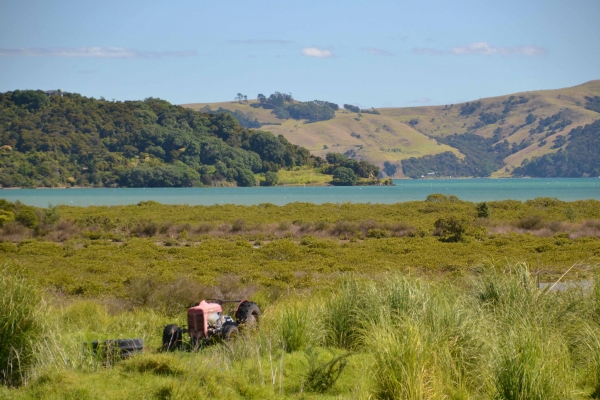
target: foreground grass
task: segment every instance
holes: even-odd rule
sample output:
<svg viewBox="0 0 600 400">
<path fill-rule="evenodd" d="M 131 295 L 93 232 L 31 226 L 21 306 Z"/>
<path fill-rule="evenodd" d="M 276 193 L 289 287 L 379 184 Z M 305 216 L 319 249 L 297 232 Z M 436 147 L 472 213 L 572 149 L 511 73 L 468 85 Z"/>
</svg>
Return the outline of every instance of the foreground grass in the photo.
<svg viewBox="0 0 600 400">
<path fill-rule="evenodd" d="M 469 277 L 452 284 L 394 275 L 382 281 L 365 280 L 350 276 L 340 278 L 333 289 L 325 291 L 313 290 L 284 295 L 269 305 L 261 305 L 264 312 L 260 332 L 248 334 L 229 344 L 214 345 L 195 352 L 158 353 L 161 329 L 167 323 L 184 321 L 184 310 L 172 317 L 146 306 L 130 311 L 117 311 L 99 302 L 74 298 L 62 300 L 47 294 L 40 320 L 44 322 L 44 340 L 36 342 L 36 363 L 23 371 L 24 385 L 17 388 L 0 388 L 0 398 L 28 399 L 33 398 L 137 398 L 160 399 L 245 398 L 444 399 L 490 398 L 499 399 L 574 399 L 596 397 L 600 387 L 600 295 L 599 289 L 554 292 L 538 289 L 535 277 L 523 263 L 504 266 L 482 265 Z M 81 342 L 116 337 L 142 337 L 146 347 L 143 355 L 109 365 L 82 351 Z M 337 358 L 339 375 L 324 367 Z"/>
<path fill-rule="evenodd" d="M 0 387 L 0 398 L 158 398 L 262 398 L 555 399 L 600 397 L 600 286 L 561 292 L 539 290 L 536 281 L 556 279 L 569 268 L 566 280 L 596 279 L 600 244 L 600 203 L 596 201 L 563 202 L 553 199 L 489 202 L 489 218 L 478 217 L 476 204 L 436 194 L 426 201 L 391 205 L 295 203 L 280 207 L 274 205 L 193 207 L 143 202 L 137 206 L 35 209 L 2 203 L 8 209 L 0 234 L 1 287 L 0 294 L 0 376 L 6 387 Z M 215 345 L 196 352 L 159 353 L 160 336 L 166 323 L 186 324 L 185 308 L 203 298 L 250 298 L 259 303 L 264 313 L 260 331 L 229 345 Z M 146 347 L 143 355 L 110 365 L 84 351 L 82 343 L 95 340 L 142 337 Z M 436 230 L 434 222 L 449 215 L 465 223 L 465 230 L 456 241 Z"/>
</svg>

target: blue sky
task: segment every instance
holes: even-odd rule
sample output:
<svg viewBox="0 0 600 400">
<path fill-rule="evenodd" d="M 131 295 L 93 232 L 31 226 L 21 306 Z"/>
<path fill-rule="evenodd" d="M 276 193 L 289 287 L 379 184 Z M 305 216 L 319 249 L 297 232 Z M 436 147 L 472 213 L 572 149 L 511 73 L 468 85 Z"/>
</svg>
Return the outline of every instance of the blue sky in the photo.
<svg viewBox="0 0 600 400">
<path fill-rule="evenodd" d="M 600 78 L 600 0 L 410 1 L 198 1 L 16 1 L 0 0 L 0 92 L 18 89 L 61 89 L 89 96 L 126 100 L 159 97 L 176 104 L 233 100 L 238 91 L 254 99 L 259 92 L 268 95 L 275 91 L 290 92 L 299 100 L 325 100 L 371 107 L 447 104 L 522 91 L 565 87 Z"/>
</svg>

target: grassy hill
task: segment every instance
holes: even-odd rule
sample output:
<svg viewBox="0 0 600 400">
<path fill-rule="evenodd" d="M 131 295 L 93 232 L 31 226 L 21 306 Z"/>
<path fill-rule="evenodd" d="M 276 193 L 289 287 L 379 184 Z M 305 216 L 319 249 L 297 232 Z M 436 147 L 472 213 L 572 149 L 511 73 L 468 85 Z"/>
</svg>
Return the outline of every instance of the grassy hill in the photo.
<svg viewBox="0 0 600 400">
<path fill-rule="evenodd" d="M 504 165 L 493 173 L 494 177 L 509 176 L 514 168 L 520 166 L 524 159 L 558 151 L 568 145 L 568 133 L 571 129 L 588 124 L 600 119 L 600 113 L 586 109 L 586 97 L 600 96 L 600 79 L 569 88 L 525 92 L 477 100 L 467 103 L 449 105 L 378 109 L 381 115 L 363 114 L 359 119 L 358 114 L 344 110 L 336 111 L 334 119 L 312 123 L 290 119 L 286 120 L 277 119 L 270 110 L 249 107 L 252 102 L 241 104 L 237 102 L 188 104 L 183 106 L 198 110 L 208 105 L 215 110 L 221 107 L 232 111 L 239 110 L 245 113 L 252 113 L 260 122 L 280 125 L 264 125 L 261 129 L 284 135 L 291 142 L 309 149 L 312 154 L 321 156 L 330 151 L 349 154 L 351 157 L 381 165 L 385 162 L 398 162 L 408 158 L 434 155 L 449 151 L 462 158 L 460 150 L 439 142 L 449 135 L 471 133 L 487 138 L 493 138 L 496 143 L 507 141 L 511 145 L 518 146 L 519 150 L 504 159 Z M 555 139 L 563 135 L 567 141 L 559 147 Z M 527 118 L 530 113 L 534 121 L 528 124 Z"/>
<path fill-rule="evenodd" d="M 386 161 L 394 163 L 410 157 L 418 157 L 450 151 L 461 157 L 460 152 L 452 147 L 439 143 L 434 139 L 414 129 L 410 125 L 384 115 L 364 114 L 359 118 L 357 114 L 344 110 L 335 111 L 335 119 L 310 123 L 291 119 L 285 120 L 278 119 L 268 110 L 250 107 L 251 102 L 247 104 L 241 104 L 237 102 L 210 103 L 203 103 L 182 105 L 195 110 L 200 110 L 209 105 L 214 111 L 220 107 L 233 111 L 240 110 L 246 114 L 250 113 L 262 123 L 268 123 L 260 129 L 271 131 L 275 136 L 280 134 L 286 137 L 290 142 L 308 149 L 314 155 L 323 157 L 329 152 L 345 153 L 350 152 L 351 157 L 360 160 L 366 160 L 375 164 L 381 165 Z"/>
</svg>

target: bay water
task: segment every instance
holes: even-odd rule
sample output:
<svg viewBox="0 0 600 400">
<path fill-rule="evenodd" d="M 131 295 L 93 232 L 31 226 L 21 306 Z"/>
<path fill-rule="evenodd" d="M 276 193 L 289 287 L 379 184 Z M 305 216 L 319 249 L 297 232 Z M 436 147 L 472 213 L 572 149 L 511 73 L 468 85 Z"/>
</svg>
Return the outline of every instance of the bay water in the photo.
<svg viewBox="0 0 600 400">
<path fill-rule="evenodd" d="M 549 197 L 567 201 L 591 199 L 600 200 L 600 178 L 568 178 L 542 179 L 530 178 L 528 179 L 458 179 L 436 180 L 394 180 L 395 186 L 364 186 L 346 187 L 324 186 L 305 186 L 201 188 L 81 188 L 59 189 L 0 189 L 0 197 L 10 201 L 18 200 L 27 205 L 45 207 L 49 204 L 58 205 L 88 206 L 92 205 L 103 206 L 136 204 L 141 201 L 153 200 L 165 204 L 214 205 L 223 204 L 253 205 L 263 203 L 282 205 L 293 202 L 330 203 L 394 203 L 425 199 L 429 194 L 438 193 L 456 196 L 463 200 L 476 202 L 511 199 L 523 201 L 540 197 Z"/>
</svg>

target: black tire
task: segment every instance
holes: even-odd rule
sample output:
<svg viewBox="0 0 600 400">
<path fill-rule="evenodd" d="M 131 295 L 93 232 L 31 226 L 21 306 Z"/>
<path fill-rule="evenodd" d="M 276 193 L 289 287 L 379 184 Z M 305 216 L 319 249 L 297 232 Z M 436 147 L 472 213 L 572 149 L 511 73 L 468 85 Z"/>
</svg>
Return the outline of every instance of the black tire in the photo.
<svg viewBox="0 0 600 400">
<path fill-rule="evenodd" d="M 228 342 L 234 339 L 239 333 L 239 331 L 236 323 L 228 323 L 223 325 L 221 333 L 222 339 Z"/>
<path fill-rule="evenodd" d="M 141 353 L 143 350 L 143 340 L 138 338 L 133 339 L 119 339 L 112 341 L 114 347 L 118 348 L 118 352 L 121 358 L 127 358 L 131 356 L 136 353 Z"/>
<path fill-rule="evenodd" d="M 182 330 L 178 325 L 174 324 L 170 324 L 165 327 L 163 331 L 162 344 L 162 351 L 172 351 L 176 349 L 181 349 L 183 341 L 183 334 Z"/>
<path fill-rule="evenodd" d="M 235 314 L 236 321 L 240 324 L 251 327 L 257 327 L 260 319 L 261 313 L 259 308 L 257 304 L 253 302 L 243 301 L 239 306 Z"/>
<path fill-rule="evenodd" d="M 94 354 L 104 360 L 107 364 L 111 364 L 119 359 L 126 359 L 137 353 L 141 353 L 143 350 L 143 340 L 138 338 L 134 338 L 132 339 L 117 339 L 91 342 L 91 349 Z"/>
</svg>

